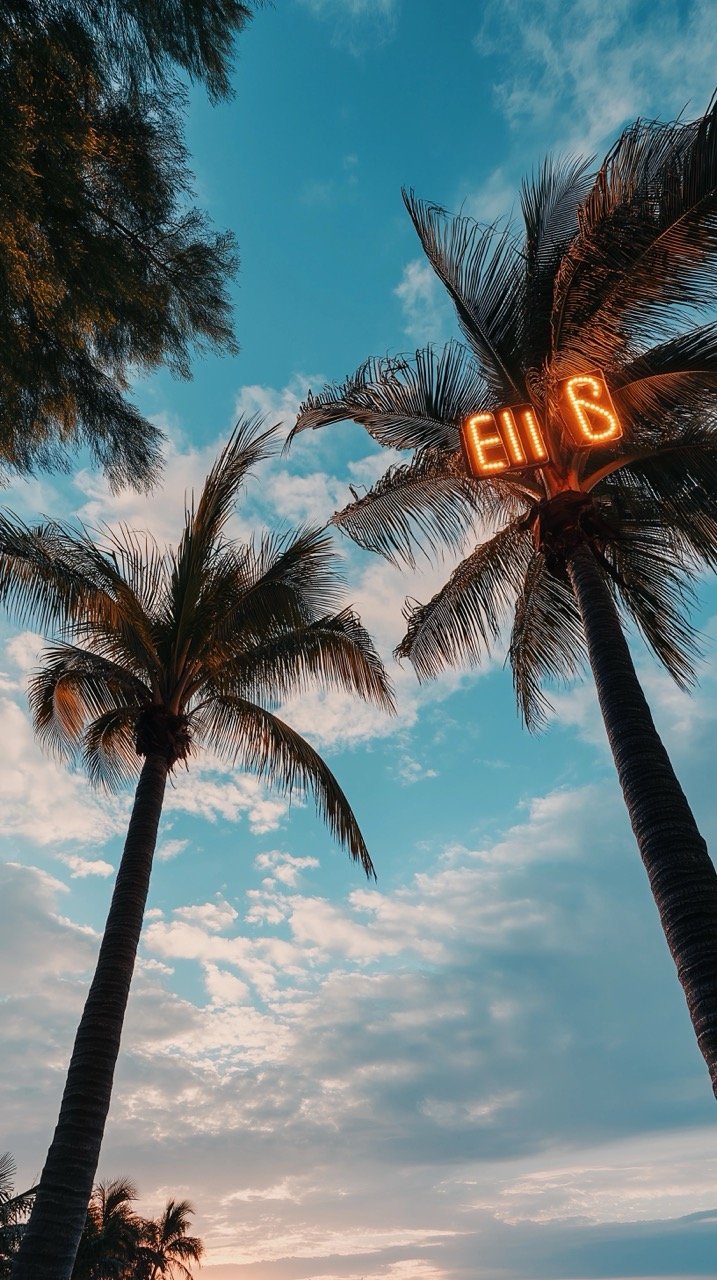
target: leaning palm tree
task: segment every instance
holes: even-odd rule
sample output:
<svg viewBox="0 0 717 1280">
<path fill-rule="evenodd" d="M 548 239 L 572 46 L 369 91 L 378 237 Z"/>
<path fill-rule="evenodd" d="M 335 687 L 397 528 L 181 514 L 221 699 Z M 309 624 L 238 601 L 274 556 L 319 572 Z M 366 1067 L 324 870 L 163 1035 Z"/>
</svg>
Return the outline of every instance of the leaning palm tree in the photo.
<svg viewBox="0 0 717 1280">
<path fill-rule="evenodd" d="M 412 561 L 417 549 L 460 548 L 475 521 L 482 538 L 429 603 L 406 602 L 407 631 L 397 650 L 426 679 L 448 665 L 480 662 L 513 620 L 509 651 L 518 701 L 529 727 L 546 716 L 545 680 L 573 679 L 589 660 L 624 798 L 701 1049 L 717 1092 L 717 875 L 647 707 L 625 639 L 624 623 L 634 624 L 678 685 L 691 683 L 696 645 L 687 614 L 692 577 L 699 566 L 717 567 L 717 324 L 687 328 L 689 313 L 713 309 L 717 276 L 717 105 L 702 118 L 690 123 L 636 123 L 624 133 L 595 174 L 587 161 L 548 162 L 522 189 L 523 233 L 454 216 L 405 192 L 405 203 L 430 263 L 452 299 L 466 343 L 452 342 L 439 354 L 429 347 L 409 359 L 370 360 L 344 383 L 310 395 L 301 409 L 295 431 L 352 418 L 383 446 L 416 451 L 410 461 L 391 467 L 374 487 L 334 516 L 333 523 L 361 545 L 397 560 Z M 530 441 L 515 434 L 519 421 L 535 429 L 530 452 Z M 566 407 L 565 381 L 585 394 Z M 613 407 L 600 407 L 600 388 L 608 387 Z M 583 436 L 575 432 L 575 408 L 583 413 Z"/>
<path fill-rule="evenodd" d="M 0 595 L 21 614 L 57 634 L 31 684 L 30 699 L 39 739 L 64 755 L 81 760 L 93 782 L 115 787 L 140 771 L 132 815 L 95 974 L 77 1034 L 56 1131 L 39 1184 L 36 1203 L 13 1274 L 16 1280 L 68 1280 L 84 1223 L 104 1129 L 167 778 L 201 746 L 268 779 L 290 794 L 298 785 L 310 791 L 334 835 L 370 875 L 374 869 L 354 814 L 331 771 L 312 747 L 276 713 L 284 698 L 313 684 L 344 689 L 390 710 L 392 699 L 385 672 L 365 630 L 351 609 L 336 611 L 340 591 L 329 537 L 318 529 L 305 529 L 287 538 L 268 536 L 246 546 L 228 539 L 225 531 L 239 488 L 249 469 L 270 453 L 273 431 L 263 432 L 251 421 L 242 423 L 209 474 L 198 502 L 187 513 L 178 549 L 163 551 L 127 528 L 98 547 L 87 534 L 51 524 L 32 529 L 9 517 L 0 518 Z"/>
</svg>

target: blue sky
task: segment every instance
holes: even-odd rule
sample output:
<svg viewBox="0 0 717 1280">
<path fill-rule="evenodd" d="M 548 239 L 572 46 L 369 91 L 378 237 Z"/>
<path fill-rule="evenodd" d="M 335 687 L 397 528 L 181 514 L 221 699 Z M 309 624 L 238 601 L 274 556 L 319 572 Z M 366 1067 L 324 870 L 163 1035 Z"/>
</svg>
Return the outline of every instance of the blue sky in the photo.
<svg viewBox="0 0 717 1280">
<path fill-rule="evenodd" d="M 394 721 L 335 696 L 298 699 L 285 712 L 326 754 L 359 813 L 380 877 L 374 887 L 336 850 L 309 805 L 288 807 L 255 780 L 200 759 L 170 789 L 100 1175 L 134 1177 L 149 1213 L 171 1194 L 195 1200 L 209 1280 L 683 1280 L 715 1274 L 717 1183 L 715 1106 L 624 813 L 589 682 L 558 695 L 549 731 L 531 739 L 519 722 L 501 656 L 481 672 L 452 673 L 421 689 L 409 669 L 394 669 L 400 711 Z M 289 427 L 305 389 L 345 375 L 365 357 L 451 336 L 453 320 L 422 257 L 400 198 L 400 186 L 485 220 L 511 211 L 521 178 L 549 149 L 601 153 L 634 115 L 699 114 L 714 89 L 713 14 L 708 3 L 493 2 L 402 0 L 280 0 L 259 15 L 240 43 L 236 99 L 215 109 L 194 93 L 189 125 L 200 202 L 237 234 L 243 261 L 235 298 L 240 357 L 196 360 L 191 384 L 162 373 L 137 387 L 137 401 L 167 429 L 166 483 L 149 498 L 111 493 L 87 468 L 14 486 L 7 500 L 14 508 L 150 526 L 161 540 L 177 536 L 185 493 L 198 485 L 239 412 L 260 411 Z M 23 1186 L 39 1172 L 55 1118 L 72 1038 L 97 948 L 130 800 L 91 794 L 84 779 L 43 758 L 32 740 L 22 691 L 40 641 L 6 626 L 0 690 L 0 731 L 8 745 L 0 784 L 3 824 L 0 904 L 5 1052 L 0 1067 L 0 1148 L 15 1152 Z M 356 484 L 370 483 L 387 462 L 357 428 L 346 425 L 301 438 L 289 459 L 272 461 L 246 490 L 234 531 L 327 519 Z M 686 698 L 634 647 L 649 700 L 705 834 L 717 848 L 713 761 L 717 711 L 717 590 L 705 581 L 698 605 L 706 652 L 698 693 Z M 429 597 L 449 565 L 404 574 L 343 544 L 348 590 L 388 658 L 400 635 L 403 596 Z"/>
</svg>

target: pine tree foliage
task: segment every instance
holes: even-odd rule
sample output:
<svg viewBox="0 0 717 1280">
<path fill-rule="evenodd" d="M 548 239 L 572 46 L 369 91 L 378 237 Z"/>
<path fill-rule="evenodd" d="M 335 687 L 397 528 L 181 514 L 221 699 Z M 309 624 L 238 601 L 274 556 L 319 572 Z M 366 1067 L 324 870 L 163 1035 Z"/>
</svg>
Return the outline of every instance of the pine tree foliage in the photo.
<svg viewBox="0 0 717 1280">
<path fill-rule="evenodd" d="M 248 6 L 225 0 L 199 5 L 187 0 L 163 3 L 45 0 L 12 0 L 0 13 L 0 474 L 66 464 L 70 448 L 87 445 L 114 485 L 150 483 L 157 474 L 161 434 L 127 399 L 129 376 L 167 363 L 178 376 L 189 377 L 191 348 L 236 351 L 227 288 L 237 262 L 233 235 L 213 231 L 205 215 L 194 206 L 182 132 L 183 91 L 175 73 L 177 69 L 206 82 L 214 96 L 227 94 L 232 38 L 249 16 Z"/>
<path fill-rule="evenodd" d="M 170 89 L 178 71 L 205 84 L 213 99 L 229 95 L 234 52 L 234 41 L 262 0 L 252 0 L 247 4 L 237 0 L 186 0 L 5 0 L 0 15 L 0 44 L 19 34 L 26 37 L 51 32 L 55 41 L 69 50 L 76 49 L 78 38 L 91 41 L 106 77 L 122 81 L 128 88 L 149 84 Z"/>
</svg>

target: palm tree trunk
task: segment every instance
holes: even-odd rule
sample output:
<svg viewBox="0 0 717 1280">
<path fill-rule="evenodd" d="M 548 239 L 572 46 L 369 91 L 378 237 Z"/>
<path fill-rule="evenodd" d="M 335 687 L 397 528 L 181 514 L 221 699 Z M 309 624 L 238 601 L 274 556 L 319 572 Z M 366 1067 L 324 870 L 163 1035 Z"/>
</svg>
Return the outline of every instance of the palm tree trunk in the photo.
<svg viewBox="0 0 717 1280">
<path fill-rule="evenodd" d="M 569 556 L 567 568 L 582 618 L 603 720 L 631 822 L 666 937 L 687 1002 L 698 1045 L 708 1067 L 714 1091 L 717 1097 L 717 873 L 656 728 L 637 676 L 612 598 L 590 549 L 583 544 Z"/>
<path fill-rule="evenodd" d="M 110 1103 L 113 1077 L 142 924 L 168 769 L 167 761 L 160 753 L 147 755 L 141 772 L 124 849 L 94 977 L 75 1040 L 57 1126 L 41 1177 L 33 1210 L 12 1274 L 12 1280 L 69 1280 L 85 1220 Z"/>
</svg>

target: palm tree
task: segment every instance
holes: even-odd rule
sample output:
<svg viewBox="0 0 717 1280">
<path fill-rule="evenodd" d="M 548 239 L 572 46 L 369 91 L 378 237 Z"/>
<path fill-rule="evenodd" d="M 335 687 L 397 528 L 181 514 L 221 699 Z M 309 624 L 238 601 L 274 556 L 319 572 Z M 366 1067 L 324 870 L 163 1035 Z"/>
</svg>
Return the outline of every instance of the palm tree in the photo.
<svg viewBox="0 0 717 1280">
<path fill-rule="evenodd" d="M 636 123 L 626 130 L 595 174 L 587 161 L 549 161 L 522 188 L 523 235 L 509 226 L 482 226 L 404 193 L 405 203 L 429 261 L 452 299 L 465 342 L 451 342 L 440 354 L 428 347 L 409 359 L 369 360 L 347 382 L 307 396 L 294 431 L 348 419 L 358 422 L 382 445 L 415 451 L 412 460 L 391 467 L 374 487 L 334 516 L 333 523 L 362 545 L 396 560 L 413 560 L 415 548 L 459 547 L 475 520 L 483 525 L 482 538 L 429 603 L 406 602 L 407 631 L 396 653 L 411 660 L 421 680 L 452 664 L 481 662 L 512 616 L 509 653 L 519 705 L 530 728 L 545 718 L 544 680 L 573 679 L 589 661 L 625 801 L 703 1056 L 717 1092 L 717 874 L 652 720 L 625 641 L 623 623 L 634 623 L 666 670 L 684 687 L 692 681 L 696 637 L 686 614 L 696 567 L 717 565 L 717 324 L 686 328 L 688 314 L 713 309 L 717 274 L 717 105 L 702 118 L 690 123 Z M 461 447 L 461 427 L 471 416 L 507 405 L 530 405 L 550 456 L 545 466 L 509 468 L 507 448 L 490 478 L 470 475 Z M 581 449 L 569 431 L 560 396 L 563 380 L 602 371 L 625 432 L 620 442 Z"/>
<path fill-rule="evenodd" d="M 35 1188 L 19 1194 L 14 1191 L 14 1181 L 16 1165 L 10 1152 L 0 1153 L 0 1276 L 3 1280 L 11 1274 L 12 1261 L 17 1252 L 24 1228 L 25 1221 L 31 1209 Z"/>
<path fill-rule="evenodd" d="M 140 1253 L 145 1223 L 134 1211 L 133 1204 L 137 1197 L 137 1190 L 130 1180 L 122 1178 L 99 1184 L 92 1191 L 72 1273 L 72 1280 L 121 1280 L 136 1263 Z"/>
<path fill-rule="evenodd" d="M 72 1273 L 72 1280 L 158 1280 L 161 1276 L 173 1280 L 192 1280 L 187 1263 L 199 1263 L 203 1254 L 202 1240 L 188 1234 L 194 1209 L 190 1202 L 170 1199 L 157 1219 L 144 1219 L 136 1213 L 133 1206 L 138 1194 L 135 1185 L 127 1179 L 122 1178 L 99 1184 L 93 1189 Z"/>
<path fill-rule="evenodd" d="M 179 548 L 164 552 L 129 529 L 97 547 L 85 531 L 75 533 L 52 523 L 31 530 L 10 517 L 0 517 L 0 594 L 22 614 L 60 633 L 31 683 L 30 698 L 37 732 L 44 743 L 69 757 L 80 759 L 94 782 L 117 786 L 141 769 L 127 837 L 94 978 L 78 1030 L 56 1131 L 39 1184 L 36 1203 L 14 1273 L 15 1280 L 68 1280 L 83 1227 L 102 1139 L 168 773 L 201 745 L 269 779 L 290 794 L 298 786 L 309 789 L 332 832 L 370 876 L 373 867 L 354 814 L 331 771 L 310 744 L 276 714 L 276 705 L 287 695 L 315 684 L 344 689 L 391 710 L 392 699 L 384 668 L 357 616 L 349 608 L 335 612 L 340 592 L 328 535 L 308 527 L 289 537 L 267 536 L 245 546 L 226 538 L 225 529 L 246 472 L 270 453 L 273 431 L 259 432 L 256 421 L 242 422 L 207 477 L 199 501 L 187 512 Z"/>
<path fill-rule="evenodd" d="M 159 1218 L 143 1221 L 140 1254 L 137 1264 L 131 1273 L 131 1280 L 157 1280 L 161 1277 L 166 1277 L 170 1280 L 191 1280 L 192 1274 L 187 1264 L 199 1263 L 204 1251 L 202 1240 L 188 1234 L 194 1209 L 189 1201 L 169 1199 Z"/>
</svg>

